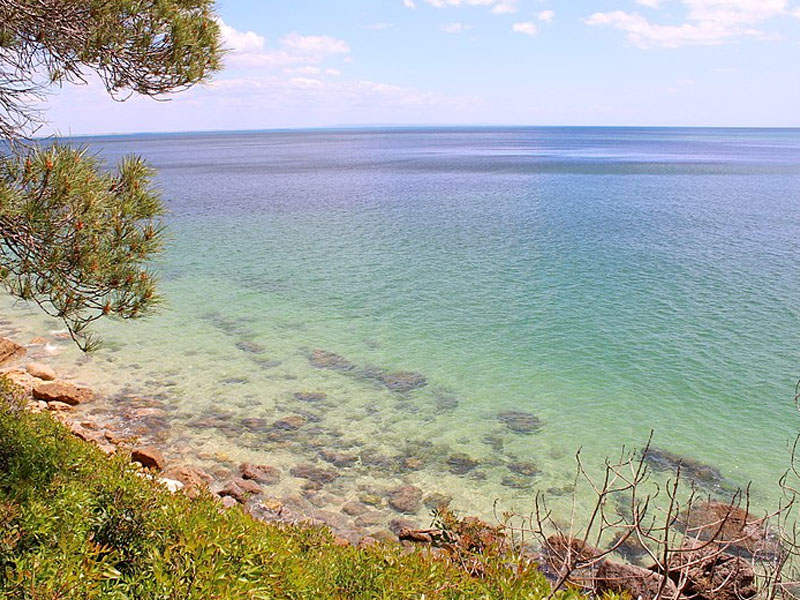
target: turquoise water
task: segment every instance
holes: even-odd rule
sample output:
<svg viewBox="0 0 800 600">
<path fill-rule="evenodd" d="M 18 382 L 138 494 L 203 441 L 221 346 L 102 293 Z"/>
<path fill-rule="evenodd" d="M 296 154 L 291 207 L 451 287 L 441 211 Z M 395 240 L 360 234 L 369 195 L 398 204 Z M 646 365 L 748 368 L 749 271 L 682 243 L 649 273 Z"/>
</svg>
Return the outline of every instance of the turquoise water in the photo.
<svg viewBox="0 0 800 600">
<path fill-rule="evenodd" d="M 112 397 L 122 387 L 161 398 L 168 406 L 170 429 L 162 437 L 171 454 L 230 465 L 245 459 L 276 464 L 286 471 L 275 493 L 296 495 L 303 481 L 287 474 L 295 463 L 319 462 L 326 448 L 358 457 L 327 490 L 326 510 L 366 490 L 380 490 L 402 482 L 454 496 L 454 504 L 465 511 L 489 516 L 495 498 L 504 509 L 527 510 L 535 488 L 562 495 L 572 479 L 577 448 L 592 466 L 625 447 L 640 447 L 653 429 L 656 446 L 715 466 L 733 486 L 753 481 L 754 498 L 765 505 L 778 496 L 775 482 L 788 464 L 787 444 L 800 430 L 800 420 L 791 399 L 800 374 L 800 130 L 557 129 L 366 130 L 115 137 L 84 140 L 111 161 L 131 151 L 145 156 L 156 167 L 169 211 L 171 242 L 160 266 L 165 307 L 158 316 L 136 323 L 101 325 L 107 347 L 87 361 L 65 343 L 53 340 L 56 364 Z M 428 385 L 408 392 L 391 391 L 375 377 L 382 369 L 423 374 Z M 280 437 L 242 424 L 242 418 L 273 420 L 302 414 L 307 424 Z M 542 422 L 537 432 L 515 433 L 497 415 L 510 410 L 529 412 Z M 337 353 L 355 365 L 347 372 L 317 368 L 309 361 L 315 348 Z M 60 328 L 57 324 L 15 307 L 13 314 L 26 336 Z M 464 452 L 479 463 L 462 474 L 451 457 Z M 516 462 L 535 462 L 537 475 L 520 475 L 508 468 Z M 226 427 L 197 427 L 198 420 L 222 413 Z M 325 401 L 311 402 L 294 397 L 297 392 L 325 392 Z M 419 471 L 396 466 L 403 457 L 421 458 Z M 119 410 L 101 399 L 91 410 Z"/>
</svg>

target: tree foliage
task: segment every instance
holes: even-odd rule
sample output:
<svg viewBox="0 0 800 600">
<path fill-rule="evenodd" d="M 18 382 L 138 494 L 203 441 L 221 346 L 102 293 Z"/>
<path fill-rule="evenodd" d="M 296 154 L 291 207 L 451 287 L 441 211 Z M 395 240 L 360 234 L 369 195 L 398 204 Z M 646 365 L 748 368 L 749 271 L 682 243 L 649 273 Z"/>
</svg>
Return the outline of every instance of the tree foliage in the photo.
<svg viewBox="0 0 800 600">
<path fill-rule="evenodd" d="M 198 84 L 220 67 L 221 52 L 219 30 L 213 11 L 213 0 L 0 0 L 0 133 L 8 144 L 7 154 L 0 163 L 0 280 L 12 295 L 38 304 L 49 314 L 62 319 L 81 348 L 88 351 L 98 344 L 86 327 L 105 314 L 130 319 L 146 314 L 157 303 L 154 278 L 145 265 L 162 246 L 162 204 L 152 184 L 153 171 L 140 159 L 133 156 L 121 162 L 114 173 L 104 171 L 101 162 L 80 149 L 57 143 L 45 148 L 17 142 L 41 122 L 40 101 L 49 90 L 65 82 L 86 83 L 91 73 L 99 77 L 112 97 L 123 100 L 133 93 L 157 98 Z"/>
</svg>

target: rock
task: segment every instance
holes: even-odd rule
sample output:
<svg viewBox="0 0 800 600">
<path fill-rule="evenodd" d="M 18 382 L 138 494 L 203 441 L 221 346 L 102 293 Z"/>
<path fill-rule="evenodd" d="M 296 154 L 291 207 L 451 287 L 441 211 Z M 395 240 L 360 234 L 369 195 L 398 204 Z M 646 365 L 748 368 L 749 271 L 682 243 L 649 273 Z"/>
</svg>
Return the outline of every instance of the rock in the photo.
<svg viewBox="0 0 800 600">
<path fill-rule="evenodd" d="M 361 515 L 354 520 L 355 525 L 360 528 L 369 528 L 374 527 L 382 523 L 386 519 L 383 513 L 379 511 L 373 511 Z"/>
<path fill-rule="evenodd" d="M 548 556 L 548 562 L 551 566 L 567 564 L 576 561 L 587 562 L 598 556 L 602 553 L 599 549 L 579 539 L 563 535 L 555 534 L 547 538 L 545 545 L 545 550 Z"/>
<path fill-rule="evenodd" d="M 452 501 L 452 496 L 440 493 L 433 493 L 425 498 L 423 502 L 426 507 L 432 510 L 437 509 L 447 508 Z"/>
<path fill-rule="evenodd" d="M 595 592 L 598 596 L 607 592 L 621 594 L 627 593 L 632 599 L 653 600 L 664 586 L 661 598 L 665 600 L 678 598 L 678 591 L 674 583 L 670 580 L 665 581 L 662 575 L 641 567 L 617 563 L 610 561 L 603 561 L 598 568 L 594 581 L 595 585 Z"/>
<path fill-rule="evenodd" d="M 238 503 L 236 499 L 230 496 L 222 496 L 220 499 L 223 508 L 228 509 L 235 507 Z"/>
<path fill-rule="evenodd" d="M 247 429 L 253 431 L 261 430 L 266 427 L 267 423 L 265 419 L 257 418 L 246 418 L 241 420 L 241 425 Z"/>
<path fill-rule="evenodd" d="M 418 512 L 421 507 L 422 501 L 422 492 L 418 487 L 411 485 L 405 485 L 394 489 L 389 493 L 388 500 L 390 506 L 398 512 L 410 514 Z"/>
<path fill-rule="evenodd" d="M 381 506 L 383 503 L 383 498 L 379 495 L 372 493 L 366 492 L 359 495 L 359 501 L 365 504 L 372 506 Z"/>
<path fill-rule="evenodd" d="M 356 501 L 351 501 L 346 503 L 341 507 L 341 511 L 345 514 L 352 516 L 359 516 L 365 513 L 369 510 L 368 506 L 360 502 Z"/>
<path fill-rule="evenodd" d="M 634 533 L 625 538 L 626 531 L 618 531 L 608 544 L 609 549 L 616 547 L 615 552 L 631 563 L 638 563 L 643 557 L 648 556 L 647 549 L 643 546 L 638 537 Z"/>
<path fill-rule="evenodd" d="M 507 428 L 516 433 L 527 434 L 536 432 L 541 428 L 542 424 L 539 418 L 530 413 L 519 411 L 506 411 L 497 415 L 497 419 L 501 422 L 505 424 Z"/>
<path fill-rule="evenodd" d="M 168 478 L 163 477 L 158 480 L 162 484 L 172 493 L 176 493 L 185 487 L 182 482 Z"/>
<path fill-rule="evenodd" d="M 425 377 L 418 373 L 405 371 L 393 372 L 379 374 L 378 378 L 389 390 L 399 392 L 406 392 L 421 388 L 427 385 L 427 381 Z"/>
<path fill-rule="evenodd" d="M 240 341 L 236 343 L 236 347 L 240 350 L 244 352 L 255 354 L 262 354 L 266 351 L 265 347 L 257 343 L 249 341 Z"/>
<path fill-rule="evenodd" d="M 381 544 L 378 540 L 370 536 L 366 536 L 359 542 L 357 547 L 360 549 L 365 549 Z"/>
<path fill-rule="evenodd" d="M 311 481 L 322 484 L 329 483 L 338 478 L 339 474 L 335 471 L 307 464 L 298 465 L 290 469 L 290 474 L 295 477 L 311 480 Z"/>
<path fill-rule="evenodd" d="M 400 465 L 402 470 L 407 471 L 416 471 L 422 469 L 424 465 L 423 459 L 416 457 L 406 457 L 402 459 Z"/>
<path fill-rule="evenodd" d="M 271 485 L 275 485 L 280 480 L 281 472 L 278 468 L 268 465 L 257 465 L 249 463 L 242 463 L 239 468 L 240 473 L 243 479 L 255 481 L 260 484 Z"/>
<path fill-rule="evenodd" d="M 69 383 L 58 381 L 54 382 L 35 383 L 32 391 L 35 398 L 49 402 L 56 401 L 63 402 L 75 406 L 83 403 L 91 399 L 93 394 L 91 390 L 84 388 L 79 388 Z"/>
<path fill-rule="evenodd" d="M 47 410 L 55 412 L 68 412 L 74 410 L 74 406 L 61 402 L 57 401 L 53 401 L 46 404 Z"/>
<path fill-rule="evenodd" d="M 244 503 L 248 493 L 240 486 L 238 481 L 230 480 L 224 484 L 222 488 L 217 493 L 219 497 L 230 497 L 234 499 L 239 503 Z"/>
<path fill-rule="evenodd" d="M 480 462 L 463 453 L 458 453 L 450 456 L 447 460 L 447 464 L 451 473 L 458 475 L 463 475 L 474 469 Z"/>
<path fill-rule="evenodd" d="M 718 468 L 701 462 L 693 458 L 680 455 L 660 448 L 650 447 L 644 457 L 647 464 L 655 471 L 676 473 L 680 469 L 681 478 L 698 485 L 715 489 L 722 487 L 728 489 L 732 489 L 736 487 L 725 479 Z"/>
<path fill-rule="evenodd" d="M 31 339 L 30 342 L 31 345 L 44 345 L 48 343 L 48 339 L 40 336 L 38 336 Z"/>
<path fill-rule="evenodd" d="M 131 460 L 141 465 L 145 468 L 151 469 L 159 471 L 163 470 L 165 464 L 165 460 L 161 452 L 157 449 L 153 447 L 142 447 L 134 449 L 131 453 Z"/>
<path fill-rule="evenodd" d="M 273 427 L 276 429 L 286 431 L 294 431 L 305 425 L 308 421 L 307 417 L 300 415 L 291 415 L 280 419 L 273 423 Z"/>
<path fill-rule="evenodd" d="M 533 477 L 542 474 L 535 463 L 531 462 L 519 461 L 521 462 L 513 462 L 508 465 L 508 469 L 516 474 L 528 477 Z"/>
<path fill-rule="evenodd" d="M 19 370 L 13 370 L 2 373 L 11 383 L 21 388 L 26 395 L 31 395 L 35 380 L 31 375 L 26 372 Z"/>
<path fill-rule="evenodd" d="M 310 360 L 311 365 L 317 368 L 327 369 L 341 371 L 348 371 L 353 369 L 355 365 L 343 357 L 337 354 L 320 349 L 315 349 L 312 353 Z"/>
<path fill-rule="evenodd" d="M 235 481 L 239 486 L 245 493 L 253 495 L 257 495 L 261 493 L 262 489 L 255 481 L 243 479 L 239 479 Z"/>
<path fill-rule="evenodd" d="M 670 577 L 679 584 L 685 578 L 686 584 L 682 591 L 685 596 L 698 600 L 741 600 L 753 597 L 757 592 L 754 569 L 746 560 L 723 552 L 723 546 L 690 539 L 684 545 L 681 552 L 677 552 L 671 555 L 669 561 Z"/>
<path fill-rule="evenodd" d="M 204 490 L 207 490 L 213 481 L 213 478 L 203 470 L 197 467 L 184 465 L 171 468 L 163 473 L 163 477 L 182 482 L 184 493 L 191 497 L 195 497 Z"/>
<path fill-rule="evenodd" d="M 52 381 L 56 379 L 56 373 L 54 369 L 48 365 L 34 362 L 28 364 L 26 367 L 26 371 L 32 376 L 45 381 Z"/>
<path fill-rule="evenodd" d="M 533 481 L 528 477 L 517 475 L 513 475 L 509 476 L 506 476 L 501 479 L 501 485 L 513 489 L 527 489 L 533 486 Z"/>
<path fill-rule="evenodd" d="M 0 338 L 0 365 L 22 356 L 26 353 L 25 348 L 5 338 Z"/>
<path fill-rule="evenodd" d="M 696 537 L 702 540 L 715 539 L 718 543 L 728 545 L 728 553 L 735 553 L 767 559 L 777 556 L 780 552 L 780 540 L 777 534 L 769 530 L 765 520 L 750 514 L 740 507 L 712 500 L 693 506 L 690 513 L 681 515 L 678 520 L 678 525 L 688 533 L 690 537 Z"/>
<path fill-rule="evenodd" d="M 356 455 L 326 449 L 322 449 L 319 453 L 322 459 L 338 467 L 348 467 L 354 465 L 358 460 L 358 456 Z"/>
<path fill-rule="evenodd" d="M 336 546 L 341 547 L 348 547 L 352 545 L 350 541 L 347 539 L 343 537 L 339 536 L 334 536 L 333 540 L 333 544 Z"/>
<path fill-rule="evenodd" d="M 389 525 L 389 529 L 394 535 L 399 537 L 402 531 L 407 530 L 415 530 L 419 526 L 415 522 L 408 519 L 400 518 L 395 518 L 390 521 Z"/>
<path fill-rule="evenodd" d="M 324 401 L 327 399 L 327 394 L 320 392 L 294 392 L 294 398 L 300 401 L 312 403 L 316 403 Z"/>
</svg>

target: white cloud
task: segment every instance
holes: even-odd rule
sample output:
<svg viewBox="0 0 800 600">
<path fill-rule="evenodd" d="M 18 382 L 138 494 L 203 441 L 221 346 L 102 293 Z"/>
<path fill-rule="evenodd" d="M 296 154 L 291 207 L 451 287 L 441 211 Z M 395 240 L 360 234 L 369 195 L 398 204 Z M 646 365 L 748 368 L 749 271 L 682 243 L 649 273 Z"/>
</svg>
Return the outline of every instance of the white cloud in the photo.
<svg viewBox="0 0 800 600">
<path fill-rule="evenodd" d="M 756 27 L 769 19 L 790 14 L 786 0 L 681 0 L 686 10 L 686 20 L 678 25 L 653 23 L 638 13 L 619 11 L 593 13 L 586 21 L 589 25 L 608 26 L 624 31 L 631 42 L 640 47 L 657 46 L 672 48 L 687 45 L 709 45 L 720 44 L 744 37 L 768 39 L 769 35 Z M 659 3 L 652 0 L 638 0 L 640 4 L 656 8 Z"/>
<path fill-rule="evenodd" d="M 660 8 L 662 0 L 636 0 L 637 4 L 650 8 L 656 9 Z"/>
<path fill-rule="evenodd" d="M 416 9 L 416 4 L 414 0 L 403 0 L 403 4 L 406 8 L 413 9 L 411 10 Z"/>
<path fill-rule="evenodd" d="M 425 0 L 426 3 L 437 8 L 471 6 L 476 6 L 491 7 L 492 14 L 511 14 L 517 12 L 518 8 L 518 0 Z"/>
<path fill-rule="evenodd" d="M 538 29 L 536 25 L 532 22 L 522 22 L 518 23 L 514 23 L 512 26 L 512 30 L 517 33 L 519 33 L 530 36 L 534 36 L 538 33 Z"/>
<path fill-rule="evenodd" d="M 308 65 L 303 67 L 293 68 L 288 68 L 283 70 L 288 74 L 307 75 L 316 75 L 321 72 L 320 68 L 315 66 Z"/>
<path fill-rule="evenodd" d="M 328 36 L 305 36 L 292 32 L 281 39 L 278 47 L 270 48 L 265 38 L 252 31 L 241 32 L 219 20 L 224 47 L 228 52 L 225 58 L 226 65 L 233 67 L 256 68 L 272 68 L 293 65 L 300 63 L 319 63 L 334 55 L 346 55 L 350 53 L 350 47 L 345 41 Z"/>
<path fill-rule="evenodd" d="M 325 70 L 325 74 L 332 76 L 337 77 L 341 75 L 341 71 L 337 69 L 331 68 L 329 68 Z"/>
<path fill-rule="evenodd" d="M 555 11 L 551 10 L 547 10 L 540 12 L 537 16 L 538 20 L 545 23 L 552 23 L 555 17 Z"/>
<path fill-rule="evenodd" d="M 471 29 L 472 27 L 459 22 L 454 23 L 450 23 L 442 26 L 441 29 L 444 32 L 450 34 L 460 34 L 465 32 Z"/>
</svg>

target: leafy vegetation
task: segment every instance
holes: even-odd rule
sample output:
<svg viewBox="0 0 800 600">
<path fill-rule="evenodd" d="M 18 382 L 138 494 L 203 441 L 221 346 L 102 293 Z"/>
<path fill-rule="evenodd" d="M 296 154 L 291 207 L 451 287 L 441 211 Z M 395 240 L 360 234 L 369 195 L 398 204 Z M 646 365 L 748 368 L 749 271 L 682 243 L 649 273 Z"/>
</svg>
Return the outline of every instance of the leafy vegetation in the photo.
<svg viewBox="0 0 800 600">
<path fill-rule="evenodd" d="M 182 494 L 170 494 L 160 484 L 140 476 L 123 454 L 109 459 L 92 446 L 76 439 L 47 413 L 34 415 L 20 409 L 18 398 L 9 382 L 0 382 L 0 597 L 11 600 L 124 599 L 364 599 L 371 598 L 480 599 L 545 598 L 550 588 L 536 567 L 493 553 L 481 554 L 479 544 L 474 559 L 481 562 L 480 575 L 471 574 L 457 561 L 421 549 L 410 553 L 398 544 L 360 548 L 337 545 L 328 529 L 298 525 L 284 525 L 256 522 L 237 508 L 226 510 L 209 494 L 191 499 Z M 562 600 L 579 599 L 577 592 L 568 591 L 557 595 Z"/>
</svg>

